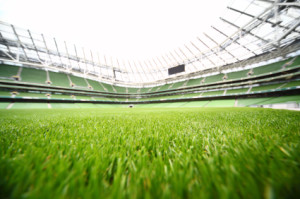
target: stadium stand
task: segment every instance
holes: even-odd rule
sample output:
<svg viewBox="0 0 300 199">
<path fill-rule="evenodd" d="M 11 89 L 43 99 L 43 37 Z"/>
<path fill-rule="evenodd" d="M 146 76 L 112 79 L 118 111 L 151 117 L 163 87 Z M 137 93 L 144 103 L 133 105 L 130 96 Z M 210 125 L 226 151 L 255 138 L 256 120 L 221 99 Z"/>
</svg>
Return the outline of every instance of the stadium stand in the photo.
<svg viewBox="0 0 300 199">
<path fill-rule="evenodd" d="M 75 98 L 77 100 L 94 100 L 90 97 L 92 96 L 80 96 L 76 95 Z"/>
<path fill-rule="evenodd" d="M 174 83 L 173 82 L 171 89 L 176 89 L 182 87 L 186 81 L 182 81 Z"/>
<path fill-rule="evenodd" d="M 165 102 L 166 107 L 190 107 L 194 106 L 201 107 L 217 107 L 222 106 L 226 107 L 235 105 L 235 99 L 217 100 L 213 98 L 231 96 L 234 98 L 241 95 L 261 93 L 277 92 L 281 90 L 292 90 L 299 89 L 300 83 L 298 72 L 300 59 L 299 56 L 274 63 L 261 66 L 255 68 L 231 72 L 224 74 L 210 75 L 203 77 L 165 84 L 157 86 L 140 88 L 135 87 L 124 87 L 66 74 L 49 71 L 49 77 L 51 85 L 47 84 L 47 75 L 46 71 L 39 69 L 25 67 L 13 66 L 1 64 L 0 78 L 2 90 L 0 92 L 1 98 L 26 99 L 69 100 L 76 101 L 120 103 L 153 102 Z M 243 106 L 262 105 L 267 98 L 257 98 L 252 99 L 238 99 L 236 106 Z M 12 82 L 13 78 L 16 74 L 20 74 L 20 80 L 8 85 L 2 84 L 6 82 Z M 69 105 L 73 108 L 88 107 L 99 107 L 95 105 L 83 105 L 79 104 Z M 176 102 L 176 100 L 189 100 L 192 99 L 197 99 L 202 101 L 196 102 Z M 70 107 L 67 105 L 65 106 L 55 103 L 54 108 Z M 158 105 L 149 105 L 149 107 L 164 107 L 156 103 Z M 44 88 L 38 88 L 33 85 L 44 85 Z M 234 80 L 239 80 L 239 82 L 230 83 Z M 144 107 L 144 105 L 139 105 L 135 107 Z M 269 74 L 275 74 L 271 77 L 268 77 Z M 20 104 L 14 108 L 22 107 Z M 14 90 L 16 95 L 11 95 Z M 259 76 L 259 79 L 251 79 Z M 203 98 L 209 98 L 209 100 L 203 100 Z M 172 100 L 173 104 L 166 104 L 171 102 Z M 20 85 L 16 82 L 23 83 Z"/>
<path fill-rule="evenodd" d="M 272 73 L 280 70 L 283 69 L 284 64 L 288 61 L 285 60 L 283 61 L 282 61 L 274 63 L 259 67 L 253 69 L 253 75 L 255 76 L 264 74 L 268 73 Z"/>
<path fill-rule="evenodd" d="M 293 68 L 300 67 L 300 56 L 296 57 L 295 57 L 291 64 L 286 65 L 285 68 Z"/>
<path fill-rule="evenodd" d="M 216 91 L 208 91 L 203 93 L 202 96 L 212 96 L 223 95 L 224 91 L 225 90 L 220 90 Z"/>
<path fill-rule="evenodd" d="M 236 100 L 232 100 L 233 99 L 229 100 L 214 100 L 208 103 L 205 107 L 234 107 L 235 101 Z"/>
<path fill-rule="evenodd" d="M 6 109 L 10 103 L 8 102 L 0 102 L 0 109 Z"/>
<path fill-rule="evenodd" d="M 16 104 L 15 102 L 11 108 L 12 109 L 48 109 L 48 104 L 46 103 L 23 103 L 25 102 L 19 103 L 17 102 Z"/>
<path fill-rule="evenodd" d="M 241 70 L 243 71 L 232 72 L 227 74 L 227 79 L 225 80 L 234 80 L 238 79 L 247 78 L 248 76 L 249 70 Z"/>
<path fill-rule="evenodd" d="M 291 87 L 300 86 L 300 80 L 296 81 L 292 81 L 285 84 L 280 88 L 287 88 Z"/>
<path fill-rule="evenodd" d="M 114 84 L 113 88 L 114 87 L 117 93 L 126 93 L 126 88 L 125 87 L 115 86 Z"/>
<path fill-rule="evenodd" d="M 59 108 L 80 108 L 77 104 L 73 103 L 51 103 L 51 107 L 54 109 Z"/>
<path fill-rule="evenodd" d="M 69 75 L 71 81 L 74 85 L 74 86 L 87 88 L 88 86 L 84 78 L 79 77 L 71 75 Z"/>
<path fill-rule="evenodd" d="M 197 79 L 192 79 L 188 80 L 185 84 L 186 87 L 198 85 L 200 85 L 202 81 L 204 78 L 199 78 Z"/>
<path fill-rule="evenodd" d="M 70 87 L 71 85 L 70 81 L 69 80 L 67 75 L 63 73 L 50 72 L 49 70 L 49 75 L 51 83 L 52 86 L 63 87 Z"/>
<path fill-rule="evenodd" d="M 8 91 L 0 91 L 0 97 L 10 97 L 13 95 Z"/>
<path fill-rule="evenodd" d="M 139 93 L 137 92 L 141 89 L 137 88 L 133 88 L 129 87 L 126 89 L 128 89 L 128 93 L 133 94 Z"/>
<path fill-rule="evenodd" d="M 276 89 L 281 86 L 283 85 L 283 83 L 279 83 L 277 84 L 273 84 L 265 85 L 254 87 L 251 89 L 251 92 L 264 91 L 275 89 Z"/>
<path fill-rule="evenodd" d="M 18 97 L 23 97 L 38 98 L 47 98 L 46 93 L 41 93 L 27 92 L 20 92 L 15 96 Z"/>
<path fill-rule="evenodd" d="M 108 84 L 101 82 L 100 83 L 104 88 L 107 92 L 114 93 L 115 93 L 115 91 L 113 85 Z"/>
<path fill-rule="evenodd" d="M 224 75 L 225 74 L 217 74 L 219 75 L 207 76 L 205 79 L 205 84 L 214 83 L 219 82 L 225 80 L 223 79 Z"/>
<path fill-rule="evenodd" d="M 8 79 L 14 77 L 12 76 L 17 76 L 19 69 L 19 67 L 17 66 L 8 65 L 4 64 L 1 64 L 0 67 L 0 80 L 3 79 Z"/>
<path fill-rule="evenodd" d="M 241 94 L 245 93 L 250 89 L 248 88 L 241 88 L 239 89 L 233 89 L 227 90 L 226 95 L 235 94 Z"/>
<path fill-rule="evenodd" d="M 93 90 L 105 92 L 106 91 L 102 85 L 98 82 L 93 80 L 87 79 L 87 80 L 89 84 L 93 89 Z"/>
<path fill-rule="evenodd" d="M 53 94 L 49 97 L 51 97 L 51 99 L 73 99 L 72 96 L 68 95 L 57 94 Z"/>
<path fill-rule="evenodd" d="M 24 67 L 22 68 L 21 77 L 21 81 L 24 82 L 40 84 L 46 84 L 47 78 L 46 71 L 44 70 L 40 70 L 32 68 L 28 68 Z"/>
</svg>

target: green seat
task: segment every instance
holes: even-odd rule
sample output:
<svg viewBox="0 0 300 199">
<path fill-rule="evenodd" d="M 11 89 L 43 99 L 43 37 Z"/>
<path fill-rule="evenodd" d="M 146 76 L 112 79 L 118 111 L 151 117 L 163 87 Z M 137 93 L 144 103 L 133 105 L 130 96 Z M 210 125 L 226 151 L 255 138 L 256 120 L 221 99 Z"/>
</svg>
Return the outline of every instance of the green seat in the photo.
<svg viewBox="0 0 300 199">
<path fill-rule="evenodd" d="M 21 81 L 24 82 L 33 83 L 42 84 L 46 84 L 47 79 L 47 75 L 45 70 L 36 69 L 32 68 L 25 68 L 25 66 L 22 70 L 21 75 Z"/>
<path fill-rule="evenodd" d="M 221 74 L 211 76 L 207 76 L 205 79 L 205 84 L 215 83 L 218 82 L 223 81 L 224 74 L 221 73 Z"/>
<path fill-rule="evenodd" d="M 70 82 L 66 74 L 62 73 L 50 72 L 49 70 L 49 75 L 51 83 L 52 86 L 63 87 L 71 87 Z"/>
<path fill-rule="evenodd" d="M 76 86 L 83 87 L 88 87 L 88 86 L 84 78 L 75 76 L 69 75 L 70 78 L 72 83 Z"/>
<path fill-rule="evenodd" d="M 1 64 L 0 67 L 0 79 L 5 78 L 11 78 L 12 76 L 16 76 L 20 67 L 16 66 L 9 65 L 3 64 Z"/>
</svg>

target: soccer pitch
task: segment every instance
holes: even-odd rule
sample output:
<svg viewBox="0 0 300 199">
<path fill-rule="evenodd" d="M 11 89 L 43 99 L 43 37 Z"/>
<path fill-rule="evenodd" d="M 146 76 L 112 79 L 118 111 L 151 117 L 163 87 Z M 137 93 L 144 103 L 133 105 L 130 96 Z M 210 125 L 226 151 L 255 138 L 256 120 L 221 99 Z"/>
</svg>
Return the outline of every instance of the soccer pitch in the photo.
<svg viewBox="0 0 300 199">
<path fill-rule="evenodd" d="M 281 110 L 246 108 L 162 108 L 152 109 L 141 108 L 137 109 L 119 108 L 121 109 L 79 109 L 41 110 L 0 110 L 0 198 L 188 198 L 296 198 L 300 196 L 300 112 Z"/>
</svg>

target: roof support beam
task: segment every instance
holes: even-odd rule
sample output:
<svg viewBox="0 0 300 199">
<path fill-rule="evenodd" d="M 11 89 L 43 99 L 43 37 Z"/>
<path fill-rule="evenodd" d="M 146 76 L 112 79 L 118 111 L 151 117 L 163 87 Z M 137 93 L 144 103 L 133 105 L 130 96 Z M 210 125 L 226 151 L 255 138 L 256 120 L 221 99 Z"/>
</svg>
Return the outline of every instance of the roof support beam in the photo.
<svg viewBox="0 0 300 199">
<path fill-rule="evenodd" d="M 79 70 L 81 70 L 80 61 L 81 63 L 80 57 L 79 59 L 76 46 L 74 43 L 74 48 L 76 56 L 78 66 Z"/>
<path fill-rule="evenodd" d="M 99 76 L 98 74 L 99 79 L 102 79 L 101 64 L 99 54 L 97 51 L 98 64 L 99 66 Z"/>
<path fill-rule="evenodd" d="M 289 29 L 289 27 L 287 27 L 277 23 L 277 24 L 273 22 L 268 19 L 264 19 L 260 17 L 257 17 L 257 20 L 271 24 L 273 26 L 279 26 L 280 28 Z M 236 9 L 231 7 L 226 7 L 231 10 L 239 13 L 250 17 L 254 18 L 256 17 L 250 14 Z M 295 32 L 300 33 L 300 31 L 294 30 Z"/>
<path fill-rule="evenodd" d="M 220 45 L 213 39 L 205 33 L 202 33 L 214 43 L 221 49 L 225 51 L 237 61 L 241 61 L 233 55 L 233 54 L 228 51 L 223 47 Z"/>
<path fill-rule="evenodd" d="M 14 26 L 12 24 L 11 26 L 13 31 L 16 37 L 18 42 L 21 47 L 25 57 L 24 57 L 27 62 L 28 60 L 27 54 L 21 41 L 18 34 L 17 33 Z"/>
<path fill-rule="evenodd" d="M 178 48 L 181 53 L 185 56 L 188 61 L 189 59 L 186 54 L 185 54 L 181 48 Z M 195 71 L 197 71 L 197 67 L 195 66 L 193 62 L 191 62 L 191 64 L 194 68 Z M 176 51 L 175 50 L 175 52 L 176 52 Z"/>
<path fill-rule="evenodd" d="M 220 18 L 221 20 L 225 22 L 234 27 L 236 27 L 236 28 L 241 30 L 242 32 L 247 33 L 252 36 L 266 43 L 268 43 L 270 42 L 250 32 L 252 30 L 247 30 L 236 25 L 231 22 L 228 21 L 222 18 Z"/>
<path fill-rule="evenodd" d="M 216 67 L 216 65 L 209 57 L 204 55 L 200 49 L 192 42 L 190 42 L 193 46 L 195 48 L 201 53 L 202 58 L 207 58 L 212 65 Z"/>
<path fill-rule="evenodd" d="M 1 52 L 3 52 L 9 57 L 13 60 L 17 61 L 19 59 L 17 59 L 12 56 L 14 53 L 11 52 L 9 45 L 7 45 L 6 39 L 5 41 L 0 31 L 0 39 L 2 40 L 6 47 L 9 53 L 8 53 L 4 51 Z"/>
<path fill-rule="evenodd" d="M 96 72 L 95 67 L 94 57 L 92 51 L 93 50 L 90 50 L 91 58 L 93 69 L 93 74 L 97 73 Z"/>
<path fill-rule="evenodd" d="M 73 67 L 71 63 L 69 54 L 66 41 L 64 41 L 66 51 L 69 64 L 70 65 L 68 69 L 68 66 L 67 69 L 72 70 Z"/>
<path fill-rule="evenodd" d="M 278 40 L 274 42 L 279 42 L 287 36 L 295 29 L 298 27 L 299 27 L 300 23 L 300 20 L 298 20 L 298 22 L 293 25 L 295 26 L 293 26 L 281 36 L 277 39 Z"/>
<path fill-rule="evenodd" d="M 204 68 L 205 68 L 200 59 L 198 59 L 196 55 L 190 50 L 191 49 L 186 46 L 188 45 L 184 45 L 187 50 L 194 56 L 194 60 L 195 58 L 197 62 L 198 60 L 199 62 L 202 66 Z M 193 66 L 195 61 L 191 61 L 192 64 L 193 62 Z M 213 64 L 213 63 L 212 62 L 212 64 Z"/>
<path fill-rule="evenodd" d="M 58 47 L 55 37 L 54 39 L 53 37 L 54 41 L 56 47 L 57 53 L 59 57 L 62 67 L 64 67 L 64 65 L 62 61 L 60 53 Z"/>
<path fill-rule="evenodd" d="M 158 65 L 154 58 L 152 58 L 152 60 L 157 68 L 159 68 L 159 69 L 161 72 L 161 77 L 164 77 L 164 74 L 163 69 L 164 69 L 163 65 L 160 61 L 160 59 L 159 61 L 157 57 L 156 59 L 160 62 L 161 66 Z M 152 63 L 149 61 L 148 61 L 151 66 L 153 67 Z"/>
<path fill-rule="evenodd" d="M 221 60 L 226 64 L 228 63 L 221 57 L 212 49 L 204 42 L 198 37 L 196 38 L 205 46 L 214 54 Z"/>
<path fill-rule="evenodd" d="M 53 63 L 52 58 L 51 60 L 50 52 L 48 48 L 43 34 L 41 34 L 43 41 L 44 44 L 47 52 L 47 54 L 51 63 Z"/>
<path fill-rule="evenodd" d="M 243 45 L 237 41 L 232 39 L 231 37 L 229 38 L 230 37 L 215 27 L 213 25 L 212 28 L 224 36 L 228 38 L 235 43 L 239 45 L 245 49 L 249 52 L 255 55 L 257 55 L 257 54 L 244 45 Z"/>
<path fill-rule="evenodd" d="M 40 62 L 44 65 L 44 62 L 43 64 L 42 60 L 39 55 L 38 50 L 36 46 L 32 36 L 30 30 L 27 30 L 30 38 L 34 47 L 35 50 L 38 58 Z"/>
</svg>

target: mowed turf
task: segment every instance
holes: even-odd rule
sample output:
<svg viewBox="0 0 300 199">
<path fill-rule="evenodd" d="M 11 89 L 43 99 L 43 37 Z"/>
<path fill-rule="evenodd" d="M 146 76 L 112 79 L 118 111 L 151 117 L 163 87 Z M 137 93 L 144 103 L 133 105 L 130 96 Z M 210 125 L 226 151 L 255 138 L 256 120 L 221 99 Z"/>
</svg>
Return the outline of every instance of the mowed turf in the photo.
<svg viewBox="0 0 300 199">
<path fill-rule="evenodd" d="M 169 109 L 83 109 L 51 110 L 0 110 L 0 198 L 162 198 L 300 198 L 300 112 L 280 110 L 241 108 L 195 108 Z"/>
</svg>

